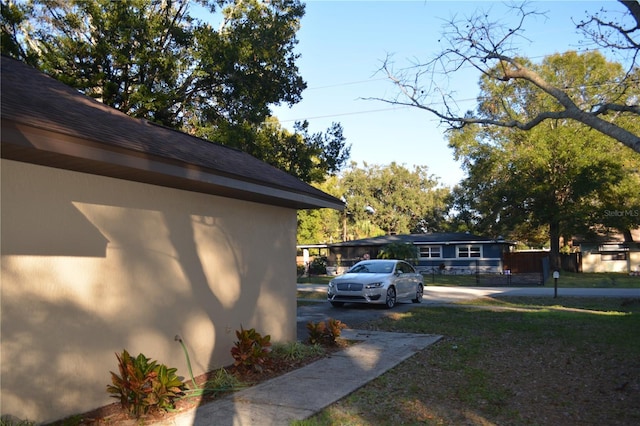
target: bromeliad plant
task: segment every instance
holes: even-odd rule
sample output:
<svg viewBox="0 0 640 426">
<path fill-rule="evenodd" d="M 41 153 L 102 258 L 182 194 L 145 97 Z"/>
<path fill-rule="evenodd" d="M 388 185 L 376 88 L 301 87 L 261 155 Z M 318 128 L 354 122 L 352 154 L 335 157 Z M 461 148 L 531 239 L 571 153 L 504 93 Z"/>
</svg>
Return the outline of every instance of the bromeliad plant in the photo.
<svg viewBox="0 0 640 426">
<path fill-rule="evenodd" d="M 233 367 L 242 372 L 249 371 L 261 372 L 265 366 L 270 362 L 270 335 L 263 336 L 254 329 L 245 330 L 241 325 L 241 330 L 236 330 L 236 335 L 238 339 L 235 343 L 231 350 L 231 354 L 235 361 Z"/>
<path fill-rule="evenodd" d="M 174 401 L 182 395 L 186 386 L 175 374 L 177 370 L 158 363 L 141 354 L 134 358 L 124 349 L 121 355 L 116 353 L 120 375 L 111 371 L 112 385 L 107 385 L 107 391 L 113 397 L 119 399 L 123 409 L 137 418 L 155 410 L 163 410 L 167 411 L 175 407 Z"/>
</svg>

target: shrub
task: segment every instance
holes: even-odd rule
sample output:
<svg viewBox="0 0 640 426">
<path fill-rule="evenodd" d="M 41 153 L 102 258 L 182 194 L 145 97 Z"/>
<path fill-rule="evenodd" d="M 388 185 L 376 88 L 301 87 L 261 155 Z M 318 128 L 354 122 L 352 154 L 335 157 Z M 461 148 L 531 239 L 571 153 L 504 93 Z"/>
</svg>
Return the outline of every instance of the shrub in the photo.
<svg viewBox="0 0 640 426">
<path fill-rule="evenodd" d="M 122 408 L 137 418 L 153 410 L 160 409 L 167 411 L 174 408 L 174 400 L 182 395 L 186 386 L 175 374 L 177 369 L 171 368 L 152 360 L 141 354 L 134 358 L 124 349 L 121 355 L 116 353 L 120 375 L 111 372 L 112 384 L 107 386 L 107 392 L 120 401 Z"/>
<path fill-rule="evenodd" d="M 321 321 L 317 323 L 312 322 L 308 322 L 306 326 L 309 333 L 308 342 L 313 345 L 318 344 L 326 346 L 334 346 L 337 344 L 337 340 L 341 334 L 342 329 L 346 328 L 345 324 L 338 320 L 330 318 L 327 322 Z"/>
<path fill-rule="evenodd" d="M 314 275 L 322 275 L 326 274 L 327 261 L 326 257 L 315 257 L 309 266 L 309 274 Z"/>
<path fill-rule="evenodd" d="M 303 277 L 306 271 L 305 265 L 297 265 L 297 277 Z"/>
<path fill-rule="evenodd" d="M 309 335 L 308 339 L 308 343 L 312 345 L 322 345 L 324 342 L 326 328 L 326 324 L 322 321 L 315 323 L 311 321 L 306 324 Z"/>
<path fill-rule="evenodd" d="M 383 259 L 396 259 L 405 260 L 417 265 L 418 251 L 417 247 L 410 243 L 391 243 L 384 246 L 378 254 L 378 258 Z"/>
<path fill-rule="evenodd" d="M 236 331 L 236 335 L 238 339 L 231 350 L 231 354 L 235 361 L 233 367 L 240 371 L 262 371 L 263 367 L 269 363 L 270 341 L 270 335 L 265 335 L 264 337 L 253 328 L 246 330 L 242 328 Z"/>
</svg>

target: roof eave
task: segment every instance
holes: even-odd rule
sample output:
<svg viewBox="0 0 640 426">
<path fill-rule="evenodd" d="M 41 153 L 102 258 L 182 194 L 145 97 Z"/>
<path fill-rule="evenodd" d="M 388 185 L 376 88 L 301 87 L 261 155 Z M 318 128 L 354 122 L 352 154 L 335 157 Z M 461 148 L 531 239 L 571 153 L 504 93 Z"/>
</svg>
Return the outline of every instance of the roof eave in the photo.
<svg viewBox="0 0 640 426">
<path fill-rule="evenodd" d="M 218 173 L 213 170 L 147 154 L 129 151 L 88 141 L 81 138 L 33 127 L 2 118 L 2 158 L 87 173 L 192 191 L 297 209 L 329 208 L 341 210 L 345 207 L 341 201 L 328 195 L 324 197 L 315 194 L 299 192 Z"/>
</svg>

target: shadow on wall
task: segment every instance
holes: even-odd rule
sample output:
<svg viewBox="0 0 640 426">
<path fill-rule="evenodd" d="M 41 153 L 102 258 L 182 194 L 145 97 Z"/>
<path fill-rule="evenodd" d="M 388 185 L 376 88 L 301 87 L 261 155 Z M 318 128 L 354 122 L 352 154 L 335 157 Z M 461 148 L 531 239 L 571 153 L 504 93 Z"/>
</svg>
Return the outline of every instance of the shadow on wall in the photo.
<svg viewBox="0 0 640 426">
<path fill-rule="evenodd" d="M 292 290 L 293 308 L 281 309 L 263 301 L 283 300 L 282 276 L 288 272 L 295 281 L 295 212 L 246 202 L 82 174 L 23 165 L 20 172 L 3 164 L 3 174 L 17 172 L 15 179 L 2 182 L 2 374 L 2 413 L 45 423 L 114 402 L 105 391 L 112 371 L 117 371 L 116 353 L 126 349 L 133 354 L 141 353 L 178 370 L 179 375 L 186 376 L 187 368 L 182 347 L 173 339 L 177 333 L 185 339 L 196 375 L 232 362 L 229 352 L 239 326 L 253 327 L 266 334 L 295 335 L 295 294 Z M 292 265 L 270 261 L 273 251 L 284 250 Z M 46 220 L 39 222 L 37 213 L 46 213 Z M 23 174 L 30 177 L 11 186 Z M 43 192 L 42 199 L 31 196 Z"/>
<path fill-rule="evenodd" d="M 6 224 L 2 228 L 2 255 L 9 255 L 105 257 L 107 245 L 109 241 L 76 207 L 69 199 L 61 198 L 59 191 L 51 191 L 36 184 L 31 186 L 31 198 L 28 205 L 14 202 L 2 202 L 2 221 Z M 55 216 L 49 212 L 56 212 Z"/>
</svg>

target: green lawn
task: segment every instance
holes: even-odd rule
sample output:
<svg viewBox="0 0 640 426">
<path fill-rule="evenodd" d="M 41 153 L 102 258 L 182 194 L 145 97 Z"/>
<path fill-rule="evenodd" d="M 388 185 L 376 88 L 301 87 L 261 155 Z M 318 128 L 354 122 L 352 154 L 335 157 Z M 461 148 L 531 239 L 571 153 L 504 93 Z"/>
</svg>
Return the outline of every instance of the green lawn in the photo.
<svg viewBox="0 0 640 426">
<path fill-rule="evenodd" d="M 304 277 L 298 277 L 297 282 L 299 284 L 328 284 L 331 279 L 335 278 L 335 276 L 319 275 L 315 276 L 314 274 L 314 276 Z"/>
<path fill-rule="evenodd" d="M 558 280 L 558 288 L 640 288 L 640 276 L 632 276 L 622 273 L 572 273 L 562 271 Z M 426 285 L 443 286 L 477 286 L 476 275 L 454 275 L 424 274 L 424 281 Z M 297 283 L 302 284 L 308 283 L 315 284 L 327 284 L 334 276 L 312 276 L 299 278 Z M 551 278 L 546 281 L 545 286 L 554 287 L 554 280 Z"/>
<path fill-rule="evenodd" d="M 550 298 L 486 298 L 457 307 L 424 307 L 362 324 L 346 325 L 375 330 L 444 335 L 441 340 L 306 421 L 294 423 L 298 425 L 469 425 L 581 425 L 590 424 L 623 425 L 640 424 L 640 299 Z"/>
<path fill-rule="evenodd" d="M 567 288 L 640 288 L 640 276 L 632 276 L 622 273 L 574 273 L 562 271 L 558 280 L 558 287 Z M 476 275 L 439 275 L 425 275 L 425 284 L 439 286 L 476 286 Z M 554 287 L 554 279 L 550 278 L 545 282 L 545 286 Z"/>
</svg>

